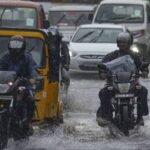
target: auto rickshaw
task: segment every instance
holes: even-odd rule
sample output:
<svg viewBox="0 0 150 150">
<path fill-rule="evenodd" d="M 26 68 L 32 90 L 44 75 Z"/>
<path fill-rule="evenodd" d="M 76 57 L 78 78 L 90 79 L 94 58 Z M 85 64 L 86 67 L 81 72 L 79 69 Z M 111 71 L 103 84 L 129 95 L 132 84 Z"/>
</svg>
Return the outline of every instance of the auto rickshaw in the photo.
<svg viewBox="0 0 150 150">
<path fill-rule="evenodd" d="M 40 3 L 36 2 L 26 1 L 10 0 L 12 1 L 1 0 L 0 2 L 0 6 L 1 18 L 0 27 L 5 27 L 14 28 L 12 27 L 21 28 L 39 29 L 45 29 L 49 28 L 49 21 L 47 20 L 46 19 L 45 13 L 43 7 Z"/>
<path fill-rule="evenodd" d="M 54 49 L 54 44 L 51 43 L 52 39 L 51 35 L 46 33 L 48 32 L 37 29 L 24 29 L 4 28 L 0 28 L 0 58 L 8 49 L 8 42 L 11 36 L 16 35 L 22 35 L 25 39 L 27 44 L 26 45 L 26 49 L 27 53 L 31 53 L 38 66 L 39 74 L 39 76 L 35 94 L 36 107 L 35 116 L 33 120 L 39 122 L 52 121 L 56 120 L 63 121 L 63 104 L 61 100 L 59 99 L 59 51 L 55 50 Z M 56 55 L 57 57 L 58 59 L 56 59 Z"/>
</svg>

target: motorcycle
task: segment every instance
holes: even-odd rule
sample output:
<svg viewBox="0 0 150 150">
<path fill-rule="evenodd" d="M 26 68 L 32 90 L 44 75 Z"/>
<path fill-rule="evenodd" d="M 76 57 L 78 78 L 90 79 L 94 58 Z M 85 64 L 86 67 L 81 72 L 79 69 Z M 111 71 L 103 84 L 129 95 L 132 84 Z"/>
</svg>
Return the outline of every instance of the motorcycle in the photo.
<svg viewBox="0 0 150 150">
<path fill-rule="evenodd" d="M 111 105 L 112 109 L 111 122 L 115 125 L 127 136 L 129 135 L 129 130 L 133 129 L 138 123 L 139 120 L 142 115 L 141 114 L 141 103 L 139 99 L 138 101 L 138 94 L 142 87 L 138 82 L 139 78 L 141 75 L 140 74 L 136 72 L 136 68 L 132 59 L 129 55 L 127 55 L 118 58 L 110 62 L 106 63 L 99 64 L 99 69 L 107 72 L 107 88 L 109 92 L 111 99 Z M 145 63 L 141 66 L 144 67 L 148 67 L 149 63 Z"/>
<path fill-rule="evenodd" d="M 26 135 L 27 125 L 27 105 L 25 101 L 26 94 L 27 88 L 26 88 L 29 83 L 28 83 L 26 79 L 22 78 L 17 78 L 16 72 L 12 71 L 0 71 L 0 149 L 3 149 L 7 146 L 8 140 L 11 136 L 14 140 L 19 140 L 23 138 L 27 138 L 28 136 Z"/>
</svg>

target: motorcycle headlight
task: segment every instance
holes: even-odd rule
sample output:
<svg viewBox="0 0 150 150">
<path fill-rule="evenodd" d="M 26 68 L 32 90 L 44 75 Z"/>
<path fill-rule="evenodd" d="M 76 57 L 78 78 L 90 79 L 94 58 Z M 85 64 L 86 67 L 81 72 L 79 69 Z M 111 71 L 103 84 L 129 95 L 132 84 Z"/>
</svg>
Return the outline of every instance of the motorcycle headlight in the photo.
<svg viewBox="0 0 150 150">
<path fill-rule="evenodd" d="M 11 86 L 13 85 L 13 82 L 8 82 L 8 85 Z"/>
<path fill-rule="evenodd" d="M 133 51 L 135 53 L 139 53 L 140 52 L 138 46 L 136 45 L 132 45 L 130 49 L 132 50 L 130 51 Z"/>
<path fill-rule="evenodd" d="M 119 83 L 118 86 L 119 92 L 122 93 L 127 93 L 129 91 L 130 87 L 130 83 Z"/>
</svg>

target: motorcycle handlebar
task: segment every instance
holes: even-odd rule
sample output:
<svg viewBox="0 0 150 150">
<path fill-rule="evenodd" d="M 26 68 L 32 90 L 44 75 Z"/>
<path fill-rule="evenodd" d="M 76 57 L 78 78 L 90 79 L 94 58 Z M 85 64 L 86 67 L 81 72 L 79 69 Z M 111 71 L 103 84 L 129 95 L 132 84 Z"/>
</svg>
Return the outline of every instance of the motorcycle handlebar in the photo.
<svg viewBox="0 0 150 150">
<path fill-rule="evenodd" d="M 102 70 L 100 69 L 104 70 L 107 70 L 106 66 L 102 63 L 100 63 L 97 65 L 98 69 Z"/>
<path fill-rule="evenodd" d="M 148 68 L 150 64 L 150 62 L 142 62 L 141 67 L 140 65 L 141 70 L 143 68 Z"/>
</svg>

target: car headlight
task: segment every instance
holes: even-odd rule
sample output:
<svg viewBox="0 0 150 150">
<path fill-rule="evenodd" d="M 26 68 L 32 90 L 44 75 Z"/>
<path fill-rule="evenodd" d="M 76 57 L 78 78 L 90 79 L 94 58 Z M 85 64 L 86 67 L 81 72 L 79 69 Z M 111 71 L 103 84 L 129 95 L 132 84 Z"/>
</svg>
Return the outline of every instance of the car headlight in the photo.
<svg viewBox="0 0 150 150">
<path fill-rule="evenodd" d="M 75 51 L 69 51 L 70 57 L 75 57 L 77 54 Z"/>
<path fill-rule="evenodd" d="M 136 45 L 132 45 L 130 49 L 132 50 L 130 51 L 133 51 L 135 53 L 139 53 L 140 52 L 138 46 Z"/>
<path fill-rule="evenodd" d="M 118 88 L 120 93 L 127 93 L 128 92 L 130 87 L 130 83 L 118 83 Z"/>
</svg>

